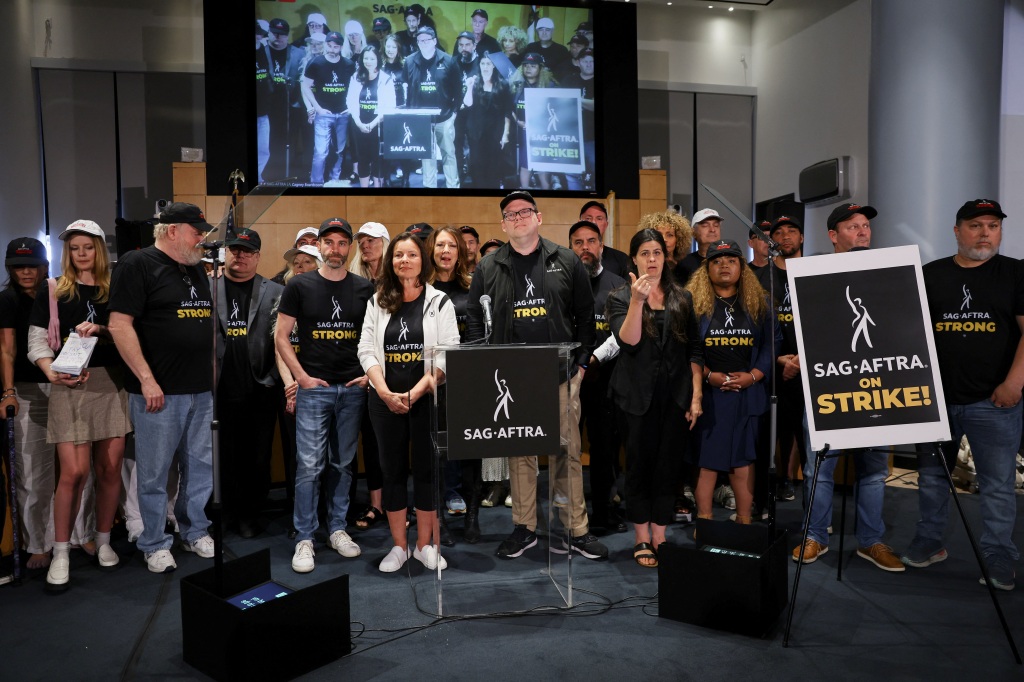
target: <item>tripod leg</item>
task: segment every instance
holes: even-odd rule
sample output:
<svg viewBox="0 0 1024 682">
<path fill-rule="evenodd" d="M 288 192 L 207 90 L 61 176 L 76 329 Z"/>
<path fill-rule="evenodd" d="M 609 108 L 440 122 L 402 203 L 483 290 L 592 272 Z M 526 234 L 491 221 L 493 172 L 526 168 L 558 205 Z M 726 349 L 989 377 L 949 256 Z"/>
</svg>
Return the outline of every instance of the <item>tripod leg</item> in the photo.
<svg viewBox="0 0 1024 682">
<path fill-rule="evenodd" d="M 789 609 L 783 642 L 783 647 L 788 647 L 789 638 L 794 611 L 800 576 L 802 570 L 804 555 L 809 529 L 810 517 L 818 479 L 818 471 L 829 449 L 829 445 L 825 444 L 824 448 L 816 453 L 814 471 L 809 498 L 806 504 L 800 550 L 793 588 L 790 598 Z"/>
<path fill-rule="evenodd" d="M 957 494 L 955 486 L 941 450 L 937 444 L 934 447 L 933 456 L 938 458 L 940 467 L 945 475 L 949 490 L 964 526 L 965 531 L 977 560 L 998 617 L 1014 657 L 1017 664 L 1021 666 L 1022 660 L 997 597 L 979 547 L 969 525 L 964 511 Z"/>
<path fill-rule="evenodd" d="M 845 555 L 844 550 L 845 524 L 849 481 L 845 479 L 848 472 L 849 454 L 843 454 L 843 463 L 844 481 L 841 506 L 841 511 L 839 527 L 839 560 L 837 563 L 837 581 L 841 582 L 842 578 L 842 568 Z"/>
</svg>

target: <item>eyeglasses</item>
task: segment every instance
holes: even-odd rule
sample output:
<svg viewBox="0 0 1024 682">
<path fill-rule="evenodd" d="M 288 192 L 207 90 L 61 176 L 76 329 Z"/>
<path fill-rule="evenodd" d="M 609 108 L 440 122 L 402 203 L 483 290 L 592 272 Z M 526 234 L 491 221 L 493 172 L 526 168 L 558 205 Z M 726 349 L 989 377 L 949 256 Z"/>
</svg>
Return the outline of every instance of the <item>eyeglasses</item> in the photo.
<svg viewBox="0 0 1024 682">
<path fill-rule="evenodd" d="M 534 213 L 538 212 L 536 208 L 524 208 L 517 211 L 502 212 L 503 221 L 511 222 L 517 219 L 515 218 L 525 219 L 529 218 Z"/>
<path fill-rule="evenodd" d="M 231 254 L 237 258 L 240 257 L 255 257 L 260 252 L 256 251 L 247 249 L 239 246 L 233 246 L 228 248 L 228 250 Z"/>
</svg>

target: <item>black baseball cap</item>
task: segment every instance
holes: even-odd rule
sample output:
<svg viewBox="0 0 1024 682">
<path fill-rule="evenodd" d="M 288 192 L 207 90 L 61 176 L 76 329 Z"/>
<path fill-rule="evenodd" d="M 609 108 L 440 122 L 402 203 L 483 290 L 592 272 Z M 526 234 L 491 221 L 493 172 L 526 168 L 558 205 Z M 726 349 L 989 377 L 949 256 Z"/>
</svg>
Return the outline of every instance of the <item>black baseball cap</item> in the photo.
<svg viewBox="0 0 1024 682">
<path fill-rule="evenodd" d="M 332 31 L 325 36 L 325 42 L 333 42 L 339 44 L 344 45 L 345 39 L 340 32 Z"/>
<path fill-rule="evenodd" d="M 428 223 L 417 223 L 407 227 L 406 232 L 413 234 L 425 241 L 435 229 Z"/>
<path fill-rule="evenodd" d="M 269 28 L 270 32 L 279 35 L 287 35 L 290 31 L 289 23 L 285 20 L 280 18 L 275 18 L 270 21 Z"/>
<path fill-rule="evenodd" d="M 415 15 L 422 16 L 426 14 L 425 8 L 421 4 L 416 3 L 409 6 L 405 10 L 403 16 Z"/>
<path fill-rule="evenodd" d="M 742 264 L 744 259 L 738 243 L 732 240 L 719 240 L 708 247 L 705 261 L 709 262 L 717 258 L 725 256 L 733 256 L 739 258 Z"/>
<path fill-rule="evenodd" d="M 1001 219 L 1006 218 L 1006 214 L 1002 212 L 1000 204 L 994 200 L 984 199 L 976 199 L 965 203 L 957 212 L 956 217 L 957 222 L 964 220 L 973 218 L 984 215 L 990 215 L 995 216 Z"/>
<path fill-rule="evenodd" d="M 756 223 L 756 227 L 760 229 L 761 231 L 769 234 L 773 226 L 771 221 L 767 220 L 763 220 L 758 223 Z M 752 239 L 759 238 L 759 236 L 755 230 L 752 227 L 749 231 L 749 238 Z"/>
<path fill-rule="evenodd" d="M 593 231 L 598 234 L 600 240 L 601 236 L 601 232 L 597 225 L 590 221 L 582 220 L 573 224 L 569 229 L 569 238 L 571 239 L 575 231 L 585 228 Z"/>
<path fill-rule="evenodd" d="M 476 229 L 468 225 L 464 225 L 459 228 L 460 233 L 465 234 L 470 234 L 479 241 L 479 235 Z"/>
<path fill-rule="evenodd" d="M 416 36 L 427 35 L 432 38 L 436 40 L 436 33 L 434 29 L 429 26 L 422 26 L 416 31 Z"/>
<path fill-rule="evenodd" d="M 234 232 L 234 236 L 225 241 L 225 248 L 238 247 L 246 248 L 248 250 L 258 252 L 261 250 L 261 240 L 259 234 L 254 230 L 247 228 L 237 228 Z"/>
<path fill-rule="evenodd" d="M 869 221 L 877 216 L 877 210 L 870 206 L 863 206 L 851 203 L 846 203 L 834 209 L 827 220 L 827 229 L 834 232 L 838 223 L 845 221 L 857 214 L 863 214 Z"/>
<path fill-rule="evenodd" d="M 39 240 L 28 237 L 20 237 L 9 242 L 6 253 L 5 266 L 44 266 L 48 265 L 47 255 L 45 247 Z"/>
<path fill-rule="evenodd" d="M 165 207 L 158 217 L 160 223 L 167 224 L 189 224 L 208 232 L 213 229 L 213 226 L 207 222 L 203 212 L 199 207 L 193 204 L 182 202 L 173 202 Z"/>
<path fill-rule="evenodd" d="M 468 31 L 464 31 L 458 34 L 456 42 L 460 39 L 465 38 L 475 42 L 475 38 L 473 33 Z"/>
<path fill-rule="evenodd" d="M 785 225 L 790 225 L 794 227 L 802 234 L 804 233 L 803 227 L 798 220 L 792 217 L 784 215 L 777 217 L 770 227 L 770 234 L 773 233 L 777 229 Z"/>
<path fill-rule="evenodd" d="M 528 202 L 533 205 L 536 210 L 537 206 L 536 201 L 528 191 L 522 190 L 516 190 L 505 196 L 500 203 L 500 210 L 504 211 L 505 207 L 512 202 L 518 200 L 523 200 Z"/>
<path fill-rule="evenodd" d="M 382 31 L 389 31 L 393 28 L 390 22 L 387 18 L 382 17 L 378 17 L 373 20 L 372 29 L 373 32 Z"/>
<path fill-rule="evenodd" d="M 480 16 L 486 20 L 490 20 L 488 14 L 483 8 L 475 9 L 471 15 L 471 18 L 478 16 Z"/>
<path fill-rule="evenodd" d="M 353 232 L 351 226 L 345 219 L 338 217 L 325 219 L 321 224 L 317 238 L 322 238 L 332 232 L 340 231 L 348 237 L 350 241 L 353 239 Z"/>
<path fill-rule="evenodd" d="M 589 46 L 589 40 L 584 36 L 580 34 L 575 34 L 569 39 L 568 44 L 579 44 L 585 46 Z"/>
<path fill-rule="evenodd" d="M 543 56 L 537 53 L 533 52 L 529 52 L 523 57 L 522 64 L 535 64 L 540 66 L 544 66 L 545 62 Z"/>
</svg>

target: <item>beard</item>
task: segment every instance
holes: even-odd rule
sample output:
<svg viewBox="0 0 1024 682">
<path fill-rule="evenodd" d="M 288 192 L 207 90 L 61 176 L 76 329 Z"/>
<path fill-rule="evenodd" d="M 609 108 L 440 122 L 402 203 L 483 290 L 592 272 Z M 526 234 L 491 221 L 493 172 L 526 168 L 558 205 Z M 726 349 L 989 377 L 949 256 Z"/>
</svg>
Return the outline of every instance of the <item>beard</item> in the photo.
<svg viewBox="0 0 1024 682">
<path fill-rule="evenodd" d="M 599 257 L 596 257 L 588 253 L 584 253 L 580 258 L 590 277 L 596 277 L 601 266 L 601 261 Z"/>
<path fill-rule="evenodd" d="M 186 265 L 193 266 L 199 263 L 203 255 L 202 249 L 195 247 L 190 247 L 184 244 L 180 244 L 177 249 L 178 261 Z"/>
<path fill-rule="evenodd" d="M 965 248 L 960 251 L 961 256 L 972 261 L 986 261 L 998 253 L 998 247 L 993 247 L 981 248 L 975 247 L 973 248 Z"/>
</svg>

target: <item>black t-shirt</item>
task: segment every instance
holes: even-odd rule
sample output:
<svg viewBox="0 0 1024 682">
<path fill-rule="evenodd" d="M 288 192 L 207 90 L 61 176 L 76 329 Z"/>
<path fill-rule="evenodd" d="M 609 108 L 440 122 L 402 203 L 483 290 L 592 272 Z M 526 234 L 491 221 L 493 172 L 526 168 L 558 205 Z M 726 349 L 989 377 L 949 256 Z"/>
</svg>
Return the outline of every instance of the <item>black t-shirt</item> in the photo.
<svg viewBox="0 0 1024 682">
<path fill-rule="evenodd" d="M 1022 262 L 997 254 L 985 263 L 973 268 L 962 268 L 950 257 L 931 262 L 923 267 L 923 272 L 943 386 L 947 402 L 954 404 L 970 404 L 989 398 L 996 387 L 1004 381 L 1012 363 L 1021 335 L 1016 316 L 1024 316 L 1024 269 Z"/>
<path fill-rule="evenodd" d="M 682 259 L 678 263 L 673 271 L 673 274 L 680 285 L 685 287 L 688 282 L 691 275 L 703 264 L 704 258 L 700 253 L 695 251 L 688 254 Z"/>
<path fill-rule="evenodd" d="M 525 256 L 511 250 L 511 260 L 513 268 L 513 318 L 512 341 L 524 343 L 547 343 L 551 342 L 547 314 L 545 294 L 543 288 L 545 270 L 539 246 L 536 251 Z"/>
<path fill-rule="evenodd" d="M 269 59 L 267 48 L 263 46 L 255 50 L 256 70 L 256 115 L 261 116 L 268 115 L 271 104 L 271 97 L 273 93 L 273 87 L 271 83 Z"/>
<path fill-rule="evenodd" d="M 445 282 L 439 281 L 435 281 L 432 285 L 434 288 L 447 294 L 454 306 L 458 329 L 461 337 L 464 333 L 467 325 L 468 317 L 468 305 L 469 293 L 467 289 L 463 289 L 454 281 Z"/>
<path fill-rule="evenodd" d="M 753 332 L 749 318 L 738 304 L 728 305 L 716 299 L 714 311 L 704 341 L 705 364 L 714 372 L 746 372 L 750 370 L 753 351 Z"/>
<path fill-rule="evenodd" d="M 0 292 L 0 328 L 14 329 L 17 352 L 13 365 L 15 382 L 30 383 L 50 383 L 44 373 L 33 363 L 29 362 L 27 355 L 29 321 L 35 300 L 12 285 Z M 46 297 L 46 285 L 37 291 L 37 297 Z"/>
<path fill-rule="evenodd" d="M 552 42 L 548 47 L 543 47 L 540 41 L 536 41 L 527 45 L 523 52 L 524 55 L 532 52 L 540 54 L 544 59 L 544 66 L 548 68 L 554 73 L 561 71 L 563 63 L 568 60 L 571 61 L 571 57 L 567 48 L 560 44 Z"/>
<path fill-rule="evenodd" d="M 379 101 L 378 96 L 378 86 L 381 79 L 379 75 L 377 77 L 363 84 L 359 96 L 359 109 L 358 113 L 359 121 L 364 124 L 368 124 L 376 118 Z M 356 112 L 350 112 L 352 115 Z"/>
<path fill-rule="evenodd" d="M 413 301 L 403 303 L 397 314 L 391 316 L 384 333 L 385 372 L 386 382 L 392 392 L 407 392 L 424 376 L 423 350 L 424 346 L 423 319 L 424 291 Z"/>
<path fill-rule="evenodd" d="M 579 89 L 583 99 L 595 100 L 595 80 L 593 77 L 589 79 L 583 79 L 579 74 L 571 74 L 559 80 L 559 87 Z M 595 140 L 595 128 L 594 111 L 583 107 L 582 112 L 584 138 L 587 140 Z M 571 64 L 571 60 L 566 63 Z"/>
<path fill-rule="evenodd" d="M 355 71 L 355 66 L 352 61 L 344 57 L 340 57 L 339 61 L 334 63 L 328 61 L 324 55 L 318 55 L 306 66 L 305 77 L 313 81 L 312 88 L 313 95 L 320 107 L 336 114 L 345 111 L 347 93 L 351 78 Z"/>
<path fill-rule="evenodd" d="M 776 351 L 778 355 L 798 354 L 798 348 L 788 280 L 786 271 L 780 268 L 774 267 L 770 270 L 775 273 L 774 293 L 775 297 L 775 309 L 782 333 L 783 339 L 781 346 Z M 769 276 L 769 268 L 766 266 L 756 272 L 756 277 L 765 291 L 771 292 Z"/>
<path fill-rule="evenodd" d="M 99 294 L 99 287 L 78 283 L 78 297 L 67 300 L 58 299 L 57 306 L 59 324 L 62 346 L 78 324 L 88 321 L 103 326 L 108 325 L 108 302 L 99 303 L 95 301 Z M 100 335 L 98 341 L 89 362 L 89 367 L 102 367 L 119 366 L 123 364 L 120 356 L 112 340 Z M 47 329 L 50 319 L 48 286 L 44 285 L 40 290 L 33 304 L 29 325 Z"/>
<path fill-rule="evenodd" d="M 604 268 L 597 276 L 591 278 L 591 285 L 595 303 L 596 348 L 606 341 L 611 334 L 610 323 L 606 317 L 606 307 L 608 296 L 611 292 L 626 283 L 624 279 Z"/>
<path fill-rule="evenodd" d="M 635 272 L 632 262 L 627 254 L 617 249 L 606 245 L 603 250 L 602 259 L 602 265 L 605 270 L 618 276 L 624 279 L 628 279 L 628 274 L 631 270 Z"/>
<path fill-rule="evenodd" d="M 223 281 L 225 286 L 226 342 L 225 354 L 221 371 L 222 380 L 219 385 L 220 391 L 219 397 L 233 399 L 245 397 L 255 388 L 249 358 L 247 332 L 249 309 L 255 277 L 239 284 L 225 277 Z"/>
<path fill-rule="evenodd" d="M 133 326 L 138 336 L 143 355 L 164 394 L 189 394 L 210 391 L 212 383 L 210 364 L 213 340 L 209 281 L 202 267 L 181 265 L 153 245 L 124 255 L 113 272 L 108 310 L 134 317 Z M 126 373 L 126 387 L 129 392 L 141 393 L 140 381 L 133 373 Z"/>
<path fill-rule="evenodd" d="M 346 383 L 364 374 L 356 354 L 367 302 L 372 297 L 373 288 L 369 281 L 350 272 L 339 282 L 325 279 L 318 271 L 312 271 L 289 280 L 281 299 L 279 311 L 297 319 L 299 343 L 303 352 L 297 356 L 302 367 L 310 376 L 322 379 L 330 384 Z"/>
</svg>

